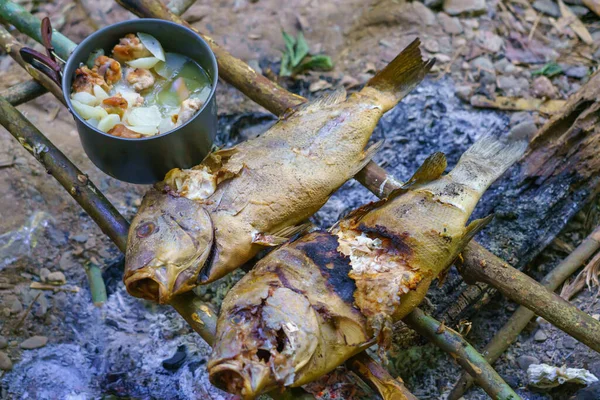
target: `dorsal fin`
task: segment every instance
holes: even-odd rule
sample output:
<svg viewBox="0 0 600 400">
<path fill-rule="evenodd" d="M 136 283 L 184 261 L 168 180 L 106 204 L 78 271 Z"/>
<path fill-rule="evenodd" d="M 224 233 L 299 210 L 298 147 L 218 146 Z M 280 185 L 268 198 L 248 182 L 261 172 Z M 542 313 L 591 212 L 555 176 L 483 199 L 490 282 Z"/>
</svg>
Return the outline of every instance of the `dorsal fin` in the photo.
<svg viewBox="0 0 600 400">
<path fill-rule="evenodd" d="M 480 231 L 493 219 L 494 215 L 495 214 L 491 214 L 481 219 L 474 220 L 467 226 L 464 234 L 461 240 L 461 247 L 463 247 Z"/>
<path fill-rule="evenodd" d="M 323 107 L 340 103 L 346 100 L 346 89 L 342 86 L 333 91 L 322 95 L 318 97 L 311 101 L 304 103 L 300 104 L 296 109 L 298 111 L 304 111 L 312 109 L 319 109 Z"/>
<path fill-rule="evenodd" d="M 390 200 L 408 191 L 413 186 L 430 182 L 439 178 L 445 170 L 447 166 L 447 161 L 443 152 L 435 152 L 426 159 L 409 180 L 404 183 L 399 189 L 394 190 L 388 195 L 387 199 Z"/>
</svg>

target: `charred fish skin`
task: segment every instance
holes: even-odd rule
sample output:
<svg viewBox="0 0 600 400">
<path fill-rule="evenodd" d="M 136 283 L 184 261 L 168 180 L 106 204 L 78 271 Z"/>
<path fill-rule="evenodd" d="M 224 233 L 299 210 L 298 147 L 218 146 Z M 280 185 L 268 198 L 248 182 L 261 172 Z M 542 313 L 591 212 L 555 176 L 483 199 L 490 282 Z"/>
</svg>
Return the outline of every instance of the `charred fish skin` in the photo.
<svg viewBox="0 0 600 400">
<path fill-rule="evenodd" d="M 366 329 L 366 319 L 352 303 L 352 296 L 356 286 L 348 274 L 351 268 L 349 258 L 336 251 L 339 245 L 337 237 L 326 231 L 316 231 L 309 234 L 269 254 L 238 282 L 223 302 L 217 326 L 217 337 L 208 366 L 211 381 L 219 387 L 248 399 L 279 386 L 299 386 L 315 379 L 338 366 L 345 359 L 347 354 L 356 354 L 370 345 L 370 336 Z"/>
<path fill-rule="evenodd" d="M 299 386 L 327 373 L 358 352 L 377 342 L 386 345 L 386 330 L 391 322 L 401 319 L 422 301 L 432 280 L 449 266 L 472 237 L 490 219 L 477 220 L 466 224 L 478 200 L 492 182 L 520 157 L 526 147 L 524 142 L 503 143 L 488 137 L 477 142 L 464 154 L 451 172 L 442 176 L 447 164 L 443 154 L 437 153 L 430 157 L 403 188 L 391 194 L 387 199 L 359 208 L 326 232 L 313 232 L 270 253 L 227 294 L 217 326 L 217 338 L 208 367 L 212 383 L 250 400 L 264 391 L 277 386 Z M 279 290 L 288 290 L 289 301 L 280 301 L 276 321 L 264 309 Z M 283 353 L 291 360 L 284 375 L 275 362 Z M 293 336 L 277 326 L 289 321 L 302 335 Z M 286 305 L 303 303 L 302 310 Z M 300 360 L 295 355 L 295 349 L 302 349 Z"/>
<path fill-rule="evenodd" d="M 300 106 L 260 136 L 232 148 L 211 153 L 200 165 L 188 170 L 175 169 L 169 172 L 164 181 L 157 185 L 157 191 L 165 198 L 160 202 L 171 209 L 181 206 L 181 198 L 197 203 L 210 216 L 210 224 L 203 213 L 188 206 L 176 213 L 178 220 L 200 219 L 212 236 L 211 240 L 196 241 L 192 232 L 184 250 L 181 244 L 159 242 L 183 235 L 179 226 L 156 220 L 160 214 L 142 205 L 130 228 L 134 232 L 144 223 L 153 222 L 161 233 L 152 237 L 130 234 L 126 255 L 125 282 L 130 294 L 167 304 L 174 295 L 188 291 L 200 283 L 212 282 L 242 265 L 267 246 L 279 245 L 304 228 L 301 224 L 321 207 L 333 192 L 367 164 L 378 146 L 365 149 L 375 127 L 382 115 L 396 104 L 422 80 L 435 61 L 423 61 L 417 39 L 403 51 L 385 68 L 372 78 L 362 90 L 349 96 L 342 89 Z M 181 264 L 177 251 L 205 256 L 203 262 Z"/>
</svg>

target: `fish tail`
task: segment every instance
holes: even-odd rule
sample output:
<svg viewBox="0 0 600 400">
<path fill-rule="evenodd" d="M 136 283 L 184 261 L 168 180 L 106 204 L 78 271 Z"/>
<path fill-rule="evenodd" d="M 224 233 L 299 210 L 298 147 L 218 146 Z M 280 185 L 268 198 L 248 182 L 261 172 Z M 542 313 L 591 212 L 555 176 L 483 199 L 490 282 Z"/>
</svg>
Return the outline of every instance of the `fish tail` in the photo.
<svg viewBox="0 0 600 400">
<path fill-rule="evenodd" d="M 527 146 L 527 141 L 515 138 L 504 141 L 491 135 L 486 135 L 474 143 L 460 158 L 455 168 L 449 174 L 454 182 L 461 183 L 474 189 L 481 194 L 513 164 L 521 158 Z"/>
<path fill-rule="evenodd" d="M 399 102 L 418 84 L 423 80 L 425 76 L 435 63 L 435 58 L 429 60 L 423 61 L 420 49 L 420 40 L 417 38 L 388 64 L 384 69 L 380 71 L 372 78 L 368 82 L 364 90 L 374 89 L 384 95 L 381 96 L 383 111 L 385 112 L 391 109 Z"/>
</svg>

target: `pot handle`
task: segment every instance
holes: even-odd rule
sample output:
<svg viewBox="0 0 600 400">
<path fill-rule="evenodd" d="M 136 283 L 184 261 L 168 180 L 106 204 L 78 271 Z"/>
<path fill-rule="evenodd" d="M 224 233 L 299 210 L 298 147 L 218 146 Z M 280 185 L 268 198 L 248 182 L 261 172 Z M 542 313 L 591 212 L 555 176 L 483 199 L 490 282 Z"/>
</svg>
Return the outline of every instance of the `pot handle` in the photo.
<svg viewBox="0 0 600 400">
<path fill-rule="evenodd" d="M 38 70 L 46 75 L 50 78 L 60 87 L 62 83 L 62 73 L 61 64 L 57 61 L 51 41 L 53 30 L 49 18 L 45 17 L 42 21 L 41 26 L 41 36 L 43 44 L 46 49 L 47 55 L 41 53 L 28 47 L 24 47 L 20 49 L 20 54 L 24 62 L 28 63 Z"/>
</svg>

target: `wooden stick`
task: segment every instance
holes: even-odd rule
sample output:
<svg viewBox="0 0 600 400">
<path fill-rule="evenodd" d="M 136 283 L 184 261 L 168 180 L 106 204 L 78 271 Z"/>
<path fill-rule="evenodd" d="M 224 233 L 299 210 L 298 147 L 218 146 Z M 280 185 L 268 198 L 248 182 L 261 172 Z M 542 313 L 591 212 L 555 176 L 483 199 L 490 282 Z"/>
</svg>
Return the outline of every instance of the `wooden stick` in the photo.
<svg viewBox="0 0 600 400">
<path fill-rule="evenodd" d="M 591 317 L 523 273 L 502 262 L 490 262 L 486 248 L 467 248 L 464 253 L 466 259 L 457 266 L 466 282 L 482 282 L 492 285 L 507 297 L 516 302 L 528 308 L 555 326 L 567 333 L 594 350 L 600 353 L 600 322 Z M 485 260 L 487 261 L 473 262 L 474 259 Z"/>
<path fill-rule="evenodd" d="M 32 100 L 48 92 L 43 86 L 34 80 L 31 79 L 17 84 L 0 92 L 0 97 L 4 98 L 12 105 L 16 107 L 17 106 Z"/>
<path fill-rule="evenodd" d="M 417 308 L 406 317 L 403 320 L 408 326 L 427 338 L 436 345 L 448 353 L 474 378 L 475 382 L 481 386 L 492 399 L 506 400 L 510 399 L 515 400 L 520 398 L 477 351 L 456 332 L 428 316 L 424 312 Z"/>
<path fill-rule="evenodd" d="M 577 271 L 585 261 L 594 255 L 600 248 L 600 225 L 566 258 L 549 273 L 543 279 L 540 283 L 550 291 L 554 292 L 567 279 Z M 484 349 L 483 353 L 487 361 L 493 364 L 517 338 L 520 333 L 536 314 L 527 307 L 520 306 L 506 323 L 496 334 Z M 474 380 L 464 373 L 454 387 L 447 400 L 458 400 L 471 386 Z"/>
<path fill-rule="evenodd" d="M 41 31 L 41 21 L 19 5 L 13 2 L 6 0 L 0 1 L 0 19 L 12 25 L 22 33 L 32 38 L 42 44 Z M 52 43 L 58 56 L 65 60 L 75 48 L 76 44 L 56 30 L 54 30 L 52 36 Z"/>
<path fill-rule="evenodd" d="M 0 26 L 0 44 L 5 51 L 20 65 L 40 84 L 49 91 L 54 94 L 57 99 L 65 105 L 67 104 L 62 94 L 62 90 L 53 80 L 30 65 L 23 60 L 19 51 L 24 46 L 13 37 L 4 27 Z M 2 10 L 2 6 L 0 2 L 0 13 Z"/>
<path fill-rule="evenodd" d="M 167 7 L 169 11 L 176 15 L 181 15 L 191 7 L 196 1 L 197 0 L 170 0 L 167 5 Z"/>
<path fill-rule="evenodd" d="M 198 32 L 211 48 L 215 54 L 218 63 L 219 75 L 223 80 L 229 83 L 257 103 L 276 115 L 282 115 L 287 110 L 306 101 L 303 97 L 294 94 L 290 92 L 258 73 L 247 64 L 233 56 L 208 36 Z M 196 28 L 191 27 L 188 23 L 168 10 L 166 6 L 159 0 L 116 0 L 120 5 L 140 17 L 147 18 L 158 18 L 172 21 L 183 25 L 197 32 Z"/>
<path fill-rule="evenodd" d="M 83 172 L 79 169 L 59 150 L 30 122 L 4 98 L 0 98 L 0 124 L 6 128 L 46 169 L 70 194 L 94 220 L 105 234 L 109 236 L 121 251 L 125 250 L 129 225 L 124 218 L 114 207 L 98 190 Z"/>
</svg>

